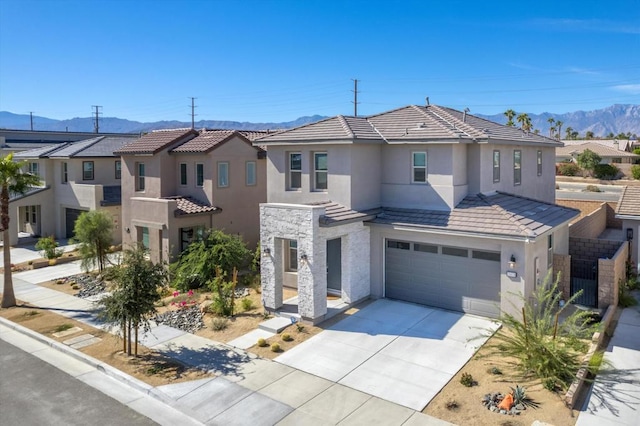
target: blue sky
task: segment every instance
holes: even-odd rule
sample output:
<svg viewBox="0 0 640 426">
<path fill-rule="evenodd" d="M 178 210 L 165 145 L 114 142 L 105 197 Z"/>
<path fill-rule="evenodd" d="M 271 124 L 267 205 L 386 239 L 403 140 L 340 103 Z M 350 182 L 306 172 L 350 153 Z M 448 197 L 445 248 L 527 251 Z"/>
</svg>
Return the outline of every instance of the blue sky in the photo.
<svg viewBox="0 0 640 426">
<path fill-rule="evenodd" d="M 423 104 L 426 96 L 435 104 L 487 114 L 500 113 L 511 107 L 519 112 L 539 113 L 597 109 L 617 103 L 640 104 L 640 0 L 593 0 L 517 2 L 440 0 L 404 1 L 269 1 L 200 1 L 0 0 L 0 110 L 62 119 L 91 116 L 93 105 L 102 105 L 103 116 L 143 121 L 170 119 L 190 121 L 190 97 L 195 97 L 197 119 L 267 122 L 288 121 L 304 115 L 353 115 L 353 79 L 359 79 L 359 115 L 373 114 L 409 104 Z"/>
</svg>

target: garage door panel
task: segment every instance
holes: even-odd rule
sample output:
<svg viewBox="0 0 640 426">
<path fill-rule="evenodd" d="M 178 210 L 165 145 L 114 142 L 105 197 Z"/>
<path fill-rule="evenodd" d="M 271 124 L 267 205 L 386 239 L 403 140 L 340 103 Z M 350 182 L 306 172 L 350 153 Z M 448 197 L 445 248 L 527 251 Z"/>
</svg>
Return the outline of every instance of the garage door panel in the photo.
<svg viewBox="0 0 640 426">
<path fill-rule="evenodd" d="M 411 250 L 404 250 L 393 248 L 386 248 L 385 269 L 385 293 L 386 297 L 459 311 L 494 317 L 499 316 L 500 263 L 494 260 L 487 260 L 417 251 L 413 250 L 415 244 L 411 244 Z"/>
</svg>

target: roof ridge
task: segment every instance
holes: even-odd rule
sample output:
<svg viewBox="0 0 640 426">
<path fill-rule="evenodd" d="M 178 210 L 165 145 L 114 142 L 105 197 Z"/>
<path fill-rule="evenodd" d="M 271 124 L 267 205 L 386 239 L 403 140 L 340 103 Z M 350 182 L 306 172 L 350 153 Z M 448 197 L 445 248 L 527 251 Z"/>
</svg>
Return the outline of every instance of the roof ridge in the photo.
<svg viewBox="0 0 640 426">
<path fill-rule="evenodd" d="M 461 128 L 461 127 L 465 127 L 473 129 L 473 127 L 453 116 L 447 111 L 440 107 L 436 105 L 429 105 L 429 107 L 425 107 L 425 114 L 428 112 L 434 115 L 451 126 L 451 129 L 447 129 L 454 135 L 459 132 L 454 131 L 457 130 L 470 138 L 475 139 L 471 134 Z"/>
<path fill-rule="evenodd" d="M 481 200 L 491 208 L 495 210 L 509 221 L 514 224 L 520 231 L 528 236 L 535 236 L 534 232 L 522 224 L 511 214 L 499 205 L 489 202 L 484 194 L 480 193 L 479 192 L 478 196 Z M 498 194 L 503 194 L 499 192 L 495 192 Z"/>
<path fill-rule="evenodd" d="M 356 138 L 355 134 L 354 134 L 344 116 L 342 115 L 337 115 L 336 117 L 343 128 L 347 134 L 348 137 L 352 138 Z"/>
<path fill-rule="evenodd" d="M 627 191 L 627 188 L 629 188 L 629 185 L 625 185 L 620 195 L 619 200 L 616 207 L 615 213 L 618 215 L 622 204 L 622 202 Z"/>
</svg>

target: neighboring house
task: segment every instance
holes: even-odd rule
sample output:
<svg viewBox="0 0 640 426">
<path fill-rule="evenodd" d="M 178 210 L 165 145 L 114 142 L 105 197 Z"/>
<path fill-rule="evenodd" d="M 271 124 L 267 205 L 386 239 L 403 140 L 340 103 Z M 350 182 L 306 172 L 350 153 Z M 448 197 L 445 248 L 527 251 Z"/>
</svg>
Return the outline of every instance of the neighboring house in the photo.
<svg viewBox="0 0 640 426">
<path fill-rule="evenodd" d="M 195 238 L 205 229 L 212 228 L 221 229 L 228 233 L 239 234 L 250 247 L 255 247 L 259 239 L 259 203 L 266 201 L 266 191 L 265 154 L 263 150 L 252 145 L 252 140 L 267 133 L 250 131 L 173 129 L 153 131 L 119 150 L 123 163 L 123 243 L 128 246 L 141 241 L 150 251 L 150 255 L 153 261 L 173 260 Z"/>
<path fill-rule="evenodd" d="M 578 140 L 573 140 L 565 139 L 560 141 L 566 146 L 571 145 L 580 145 L 586 143 L 593 143 L 621 151 L 629 152 L 633 152 L 633 143 L 636 141 L 633 139 L 594 139 L 586 140 L 582 139 Z"/>
<path fill-rule="evenodd" d="M 283 285 L 298 288 L 298 314 L 307 321 L 320 322 L 327 313 L 327 293 L 338 294 L 345 303 L 353 303 L 368 297 L 386 297 L 497 318 L 501 310 L 519 314 L 520 301 L 512 293 L 530 294 L 553 266 L 553 253 L 568 253 L 568 223 L 580 212 L 555 204 L 555 150 L 560 142 L 512 127 L 504 126 L 452 109 L 432 105 L 406 107 L 367 117 L 338 116 L 259 139 L 256 143 L 267 147 L 268 202 L 260 207 L 262 261 L 261 266 L 263 303 L 269 311 L 283 308 Z"/>
<path fill-rule="evenodd" d="M 622 228 L 624 236 L 630 245 L 630 260 L 634 262 L 637 271 L 640 272 L 639 265 L 640 267 L 640 187 L 632 186 L 626 186 L 619 199 L 615 214 L 616 218 L 622 220 Z"/>
<path fill-rule="evenodd" d="M 120 228 L 120 159 L 114 155 L 114 151 L 133 140 L 134 136 L 100 136 L 77 142 L 59 144 L 15 153 L 13 158 L 19 161 L 26 160 L 28 171 L 41 176 L 43 187 L 35 188 L 23 196 L 12 199 L 10 205 L 11 223 L 10 236 L 12 245 L 17 242 L 19 232 L 40 236 L 54 235 L 58 239 L 72 237 L 75 221 L 82 212 L 101 209 L 107 211 L 113 218 L 113 240 L 116 245 L 120 243 L 122 232 Z"/>
<path fill-rule="evenodd" d="M 576 162 L 577 157 L 587 149 L 591 150 L 601 157 L 601 164 L 622 164 L 635 163 L 640 157 L 640 155 L 634 154 L 623 149 L 613 146 L 609 146 L 601 143 L 602 141 L 595 142 L 595 141 L 588 142 L 582 141 L 564 141 L 565 146 L 559 147 L 556 151 L 556 163 L 569 161 Z M 580 143 L 572 143 L 574 142 L 582 142 Z"/>
<path fill-rule="evenodd" d="M 52 131 L 22 130 L 0 129 L 0 154 L 5 155 L 11 152 L 16 152 L 40 148 L 50 145 L 60 145 L 66 143 L 92 139 L 98 136 L 121 137 L 138 137 L 139 134 L 108 133 L 82 132 Z"/>
</svg>

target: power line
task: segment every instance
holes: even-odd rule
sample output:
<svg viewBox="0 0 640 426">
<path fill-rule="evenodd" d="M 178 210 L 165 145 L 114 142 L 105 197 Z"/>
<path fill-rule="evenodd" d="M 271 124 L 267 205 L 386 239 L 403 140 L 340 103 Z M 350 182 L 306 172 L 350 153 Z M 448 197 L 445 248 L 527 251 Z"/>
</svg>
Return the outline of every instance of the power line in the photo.
<svg viewBox="0 0 640 426">
<path fill-rule="evenodd" d="M 92 108 L 95 108 L 95 113 L 94 111 L 95 116 L 94 123 L 94 129 L 96 134 L 99 133 L 99 115 L 103 114 L 98 110 L 102 108 L 102 106 L 94 105 L 92 105 Z"/>
</svg>

